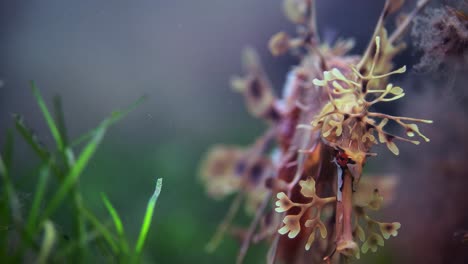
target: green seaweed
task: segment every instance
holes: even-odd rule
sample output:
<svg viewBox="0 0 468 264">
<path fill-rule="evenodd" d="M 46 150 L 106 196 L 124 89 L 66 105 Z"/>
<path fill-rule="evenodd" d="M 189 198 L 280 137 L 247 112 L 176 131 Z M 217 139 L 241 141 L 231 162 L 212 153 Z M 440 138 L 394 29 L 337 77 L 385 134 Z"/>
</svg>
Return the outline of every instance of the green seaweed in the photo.
<svg viewBox="0 0 468 264">
<path fill-rule="evenodd" d="M 99 218 L 85 203 L 79 185 L 80 178 L 102 142 L 109 128 L 139 106 L 146 98 L 142 97 L 128 107 L 114 112 L 96 127 L 74 140 L 69 140 L 60 97 L 53 97 L 53 112 L 50 111 L 36 84 L 31 81 L 31 90 L 54 141 L 56 148 L 49 148 L 40 141 L 38 137 L 26 123 L 21 115 L 13 114 L 13 121 L 17 132 L 39 161 L 39 169 L 34 172 L 36 184 L 32 199 L 27 208 L 27 215 L 21 203 L 12 171 L 13 165 L 14 137 L 13 132 L 9 130 L 0 158 L 0 173 L 2 190 L 0 204 L 0 231 L 6 235 L 0 236 L 0 259 L 7 263 L 24 262 L 33 259 L 39 263 L 58 263 L 68 260 L 78 263 L 84 263 L 96 249 L 104 259 L 114 262 L 124 263 L 131 262 L 139 262 L 150 227 L 156 202 L 161 191 L 162 179 L 157 180 L 156 189 L 149 200 L 134 250 L 130 250 L 130 242 L 125 235 L 123 224 L 118 212 L 103 192 L 102 199 L 110 215 L 110 219 Z M 70 205 L 73 209 L 73 213 L 68 215 L 74 224 L 73 235 L 62 239 L 60 228 L 55 222 L 59 211 L 67 210 Z M 108 220 L 114 222 L 115 230 L 110 228 Z M 75 155 L 76 148 L 81 148 L 79 154 Z M 11 239 L 19 239 L 19 242 L 11 243 Z"/>
</svg>

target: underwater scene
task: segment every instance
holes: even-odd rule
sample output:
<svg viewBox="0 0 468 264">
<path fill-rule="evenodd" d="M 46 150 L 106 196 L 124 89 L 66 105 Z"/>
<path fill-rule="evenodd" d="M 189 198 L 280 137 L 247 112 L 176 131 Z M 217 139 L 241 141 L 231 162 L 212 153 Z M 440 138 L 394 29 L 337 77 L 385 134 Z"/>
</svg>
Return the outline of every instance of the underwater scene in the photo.
<svg viewBox="0 0 468 264">
<path fill-rule="evenodd" d="M 78 1 L 37 0 L 0 2 L 0 247 L 0 263 L 224 263 L 313 264 L 468 263 L 468 165 L 468 45 L 468 0 L 300 0 L 100 1 L 86 0 Z"/>
</svg>

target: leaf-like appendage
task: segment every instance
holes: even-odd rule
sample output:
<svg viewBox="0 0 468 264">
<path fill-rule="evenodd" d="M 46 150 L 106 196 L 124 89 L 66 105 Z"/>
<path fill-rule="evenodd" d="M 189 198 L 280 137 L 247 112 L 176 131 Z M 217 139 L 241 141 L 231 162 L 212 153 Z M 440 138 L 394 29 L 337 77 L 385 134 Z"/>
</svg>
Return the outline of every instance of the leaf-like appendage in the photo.
<svg viewBox="0 0 468 264">
<path fill-rule="evenodd" d="M 277 194 L 277 198 L 275 212 L 286 212 L 294 207 L 299 207 L 301 211 L 297 214 L 287 214 L 283 220 L 284 226 L 279 229 L 278 232 L 283 235 L 288 234 L 288 238 L 294 238 L 302 231 L 300 221 L 303 215 L 307 212 L 309 213 L 308 218 L 304 224 L 304 228 L 310 231 L 309 238 L 305 246 L 305 250 L 309 250 L 315 239 L 315 230 L 318 229 L 322 238 L 326 238 L 328 233 L 326 228 L 320 218 L 322 209 L 326 204 L 337 201 L 335 197 L 321 198 L 316 195 L 315 182 L 313 178 L 309 178 L 309 179 L 298 182 L 301 187 L 301 194 L 305 197 L 312 198 L 312 201 L 308 203 L 298 203 L 292 202 L 286 194 L 282 192 Z M 312 215 L 309 209 L 315 208 L 317 212 Z"/>
</svg>

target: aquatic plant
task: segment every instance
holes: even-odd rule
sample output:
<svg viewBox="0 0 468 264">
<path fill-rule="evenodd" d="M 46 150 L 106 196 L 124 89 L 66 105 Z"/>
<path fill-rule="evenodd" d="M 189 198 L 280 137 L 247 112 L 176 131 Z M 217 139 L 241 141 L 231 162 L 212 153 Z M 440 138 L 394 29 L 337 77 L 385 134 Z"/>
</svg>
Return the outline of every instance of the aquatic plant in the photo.
<svg viewBox="0 0 468 264">
<path fill-rule="evenodd" d="M 48 149 L 28 126 L 22 116 L 15 114 L 13 118 L 15 127 L 18 133 L 31 149 L 39 161 L 36 188 L 30 205 L 24 205 L 20 203 L 17 179 L 13 167 L 14 135 L 12 131 L 8 131 L 5 145 L 0 155 L 1 196 L 0 201 L 0 258 L 3 263 L 61 263 L 65 262 L 84 263 L 101 258 L 110 262 L 129 263 L 139 263 L 151 223 L 154 208 L 162 187 L 162 179 L 157 179 L 155 191 L 148 202 L 139 235 L 133 248 L 125 233 L 121 218 L 107 196 L 101 193 L 102 200 L 110 215 L 109 221 L 99 219 L 84 202 L 83 195 L 79 187 L 79 179 L 101 142 L 109 127 L 121 119 L 142 102 L 142 98 L 126 109 L 114 111 L 110 117 L 104 120 L 94 129 L 74 140 L 68 138 L 60 97 L 54 98 L 54 112 L 50 112 L 36 85 L 31 83 L 33 93 L 57 147 Z M 74 223 L 73 230 L 69 233 L 61 233 L 57 218 L 60 210 L 66 210 L 70 205 L 73 209 L 72 214 L 67 216 Z M 75 154 L 77 148 L 81 149 L 79 155 Z M 113 224 L 114 228 L 109 227 Z"/>
<path fill-rule="evenodd" d="M 337 262 L 341 259 L 360 258 L 360 253 L 374 252 L 384 244 L 384 240 L 397 235 L 402 224 L 395 222 L 379 222 L 367 212 L 378 210 L 384 199 L 381 193 L 388 193 L 394 186 L 393 181 L 384 179 L 377 181 L 361 177 L 368 157 L 377 155 L 370 151 L 375 144 L 383 143 L 395 155 L 400 154 L 396 142 L 401 141 L 419 144 L 413 137 L 417 135 L 424 141 L 429 142 L 428 138 L 421 133 L 418 124 L 431 124 L 431 120 L 390 115 L 373 111 L 373 106 L 378 103 L 396 101 L 405 95 L 403 88 L 387 82 L 392 75 L 405 73 L 407 67 L 403 66 L 394 70 L 393 59 L 406 45 L 400 40 L 413 19 L 428 1 L 419 1 L 413 11 L 399 20 L 396 28 L 390 35 L 385 28 L 385 22 L 389 15 L 396 13 L 405 2 L 387 0 L 380 16 L 368 47 L 362 55 L 347 55 L 353 45 L 353 40 L 339 40 L 333 44 L 320 42 L 315 19 L 315 1 L 299 0 L 284 0 L 285 15 L 298 26 L 298 37 L 292 37 L 284 32 L 277 33 L 270 39 L 269 46 L 272 55 L 280 55 L 290 51 L 302 61 L 290 71 L 281 97 L 277 97 L 258 57 L 252 49 L 244 51 L 243 60 L 246 76 L 232 78 L 232 87 L 244 96 L 247 108 L 252 115 L 267 122 L 270 128 L 249 148 L 215 146 L 209 153 L 202 164 L 201 178 L 212 196 L 219 199 L 237 191 L 236 197 L 226 217 L 208 246 L 208 250 L 214 250 L 221 240 L 225 232 L 230 232 L 242 241 L 237 263 L 243 261 L 251 242 L 267 241 L 271 244 L 266 261 L 273 264 L 277 258 L 286 263 L 304 263 Z M 253 219 L 248 229 L 241 231 L 230 228 L 230 224 L 244 197 Z M 391 134 L 384 128 L 391 122 L 402 128 L 406 136 Z"/>
<path fill-rule="evenodd" d="M 415 47 L 422 51 L 422 57 L 420 62 L 414 67 L 420 71 L 434 71 L 444 67 L 451 71 L 455 70 L 463 64 L 468 63 L 468 2 L 464 1 L 451 1 L 452 3 L 436 8 L 427 8 L 424 13 L 416 17 L 411 33 L 414 40 Z"/>
</svg>

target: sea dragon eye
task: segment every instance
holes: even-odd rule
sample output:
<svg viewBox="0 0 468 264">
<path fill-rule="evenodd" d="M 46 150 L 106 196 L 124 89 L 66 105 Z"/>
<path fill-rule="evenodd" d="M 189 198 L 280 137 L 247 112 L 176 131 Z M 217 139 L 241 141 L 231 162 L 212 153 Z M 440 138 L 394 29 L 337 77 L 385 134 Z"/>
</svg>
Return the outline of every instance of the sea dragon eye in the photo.
<svg viewBox="0 0 468 264">
<path fill-rule="evenodd" d="M 345 151 L 341 149 L 337 149 L 336 151 L 335 158 L 335 163 L 342 168 L 344 168 L 349 164 L 356 164 L 356 162 L 349 157 L 345 152 Z"/>
</svg>

